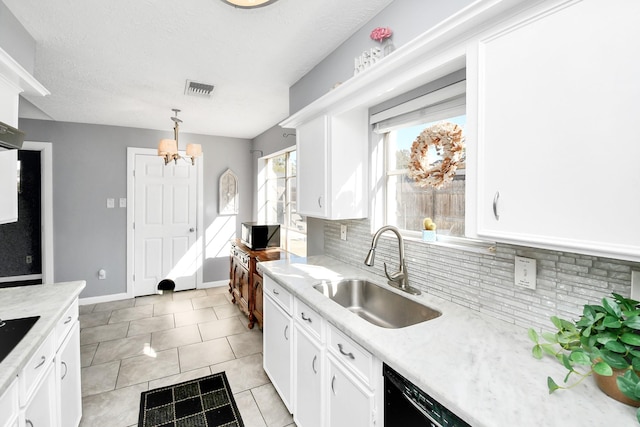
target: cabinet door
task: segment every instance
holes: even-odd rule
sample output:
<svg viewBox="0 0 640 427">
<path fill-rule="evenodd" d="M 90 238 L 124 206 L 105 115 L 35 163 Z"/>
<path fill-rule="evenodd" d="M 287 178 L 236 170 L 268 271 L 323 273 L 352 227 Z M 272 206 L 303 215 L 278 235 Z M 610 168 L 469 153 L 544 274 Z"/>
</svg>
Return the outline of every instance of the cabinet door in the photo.
<svg viewBox="0 0 640 427">
<path fill-rule="evenodd" d="M 253 316 L 254 320 L 258 323 L 259 327 L 263 327 L 263 278 L 258 274 L 254 273 L 253 276 L 254 299 Z"/>
<path fill-rule="evenodd" d="M 640 169 L 637 165 L 640 148 L 630 133 L 632 124 L 637 122 L 640 85 L 634 84 L 640 74 L 640 62 L 626 53 L 635 51 L 640 32 L 637 22 L 640 15 L 640 3 L 618 0 L 607 2 L 587 0 L 579 2 L 567 2 L 560 7 L 540 13 L 480 41 L 478 53 L 478 234 L 504 241 L 521 242 L 559 249 L 584 249 L 588 253 L 640 260 L 640 200 L 637 196 Z"/>
<path fill-rule="evenodd" d="M 57 414 L 56 410 L 57 404 L 56 388 L 55 367 L 53 362 L 49 362 L 47 368 L 47 370 L 41 382 L 34 392 L 33 396 L 25 408 L 24 413 L 25 427 L 57 426 Z"/>
<path fill-rule="evenodd" d="M 69 427 L 78 427 L 82 414 L 81 379 L 80 341 L 79 338 L 79 324 L 76 322 L 60 348 L 56 358 L 56 376 L 58 383 L 58 398 L 60 426 Z"/>
<path fill-rule="evenodd" d="M 328 357 L 328 376 L 327 399 L 329 423 L 330 427 L 370 427 L 374 425 L 374 396 L 373 392 L 363 385 L 344 367 L 331 356 Z"/>
<path fill-rule="evenodd" d="M 263 349 L 264 369 L 283 401 L 290 413 L 292 410 L 291 400 L 292 378 L 291 369 L 292 355 L 292 320 L 270 297 L 265 297 L 264 302 Z"/>
<path fill-rule="evenodd" d="M 320 345 L 317 340 L 313 339 L 296 324 L 294 326 L 294 343 L 295 347 L 294 356 L 295 363 L 294 384 L 295 395 L 294 404 L 294 420 L 298 427 L 318 427 L 322 426 L 324 407 L 322 395 L 323 357 L 323 353 Z"/>
<path fill-rule="evenodd" d="M 315 217 L 326 218 L 328 210 L 328 205 L 331 201 L 327 197 L 327 168 L 328 120 L 327 116 L 321 116 L 302 125 L 297 128 L 297 181 L 298 213 Z"/>
<path fill-rule="evenodd" d="M 19 404 L 18 395 L 18 380 L 14 379 L 12 383 L 0 395 L 0 427 L 13 427 L 18 425 Z"/>
</svg>

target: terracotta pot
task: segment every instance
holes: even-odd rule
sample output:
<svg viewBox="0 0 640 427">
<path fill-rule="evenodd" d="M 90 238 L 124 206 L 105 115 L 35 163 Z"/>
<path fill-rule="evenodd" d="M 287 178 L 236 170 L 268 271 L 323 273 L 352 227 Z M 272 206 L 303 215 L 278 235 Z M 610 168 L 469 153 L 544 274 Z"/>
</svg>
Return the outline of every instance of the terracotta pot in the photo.
<svg viewBox="0 0 640 427">
<path fill-rule="evenodd" d="M 603 392 L 612 398 L 625 404 L 636 407 L 640 407 L 640 401 L 631 399 L 622 393 L 617 386 L 616 379 L 619 376 L 624 375 L 624 370 L 613 369 L 613 376 L 603 376 L 594 372 L 593 375 L 598 386 Z"/>
</svg>

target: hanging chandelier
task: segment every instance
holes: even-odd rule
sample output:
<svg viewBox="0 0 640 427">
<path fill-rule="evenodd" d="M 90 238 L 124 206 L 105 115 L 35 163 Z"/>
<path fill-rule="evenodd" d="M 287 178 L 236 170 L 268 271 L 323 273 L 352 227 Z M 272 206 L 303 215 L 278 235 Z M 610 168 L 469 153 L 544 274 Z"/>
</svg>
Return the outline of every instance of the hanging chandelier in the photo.
<svg viewBox="0 0 640 427">
<path fill-rule="evenodd" d="M 179 158 L 183 158 L 178 152 L 178 142 L 179 124 L 183 122 L 178 117 L 178 113 L 182 110 L 176 109 L 172 109 L 175 115 L 170 118 L 174 123 L 174 139 L 161 139 L 158 146 L 158 155 L 164 158 L 165 165 L 166 165 L 173 160 L 176 165 Z M 195 144 L 189 143 L 186 148 L 186 152 L 184 159 L 190 159 L 192 165 L 195 165 L 195 159 L 202 154 L 202 148 L 200 144 Z"/>
</svg>

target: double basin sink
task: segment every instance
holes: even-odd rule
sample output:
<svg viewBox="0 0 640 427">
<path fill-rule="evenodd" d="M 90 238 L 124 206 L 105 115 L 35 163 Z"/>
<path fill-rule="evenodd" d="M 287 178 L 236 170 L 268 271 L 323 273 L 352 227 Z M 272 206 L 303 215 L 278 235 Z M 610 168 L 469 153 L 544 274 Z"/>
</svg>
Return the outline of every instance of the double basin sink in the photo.
<svg viewBox="0 0 640 427">
<path fill-rule="evenodd" d="M 331 300 L 367 321 L 375 325 L 386 328 L 400 328 L 431 320 L 440 316 L 442 312 L 417 302 L 367 280 L 355 279 L 346 279 L 335 282 L 323 281 L 312 286 Z"/>
</svg>

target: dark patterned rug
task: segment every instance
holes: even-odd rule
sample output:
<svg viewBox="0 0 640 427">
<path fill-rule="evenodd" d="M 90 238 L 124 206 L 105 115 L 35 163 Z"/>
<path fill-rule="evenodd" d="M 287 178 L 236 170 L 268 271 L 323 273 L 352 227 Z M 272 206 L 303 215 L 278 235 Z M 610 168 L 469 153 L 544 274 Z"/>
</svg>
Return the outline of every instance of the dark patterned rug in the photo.
<svg viewBox="0 0 640 427">
<path fill-rule="evenodd" d="M 140 410 L 138 427 L 245 427 L 230 389 L 226 374 L 222 372 L 205 377 L 169 386 L 147 391 L 141 393 Z"/>
</svg>

